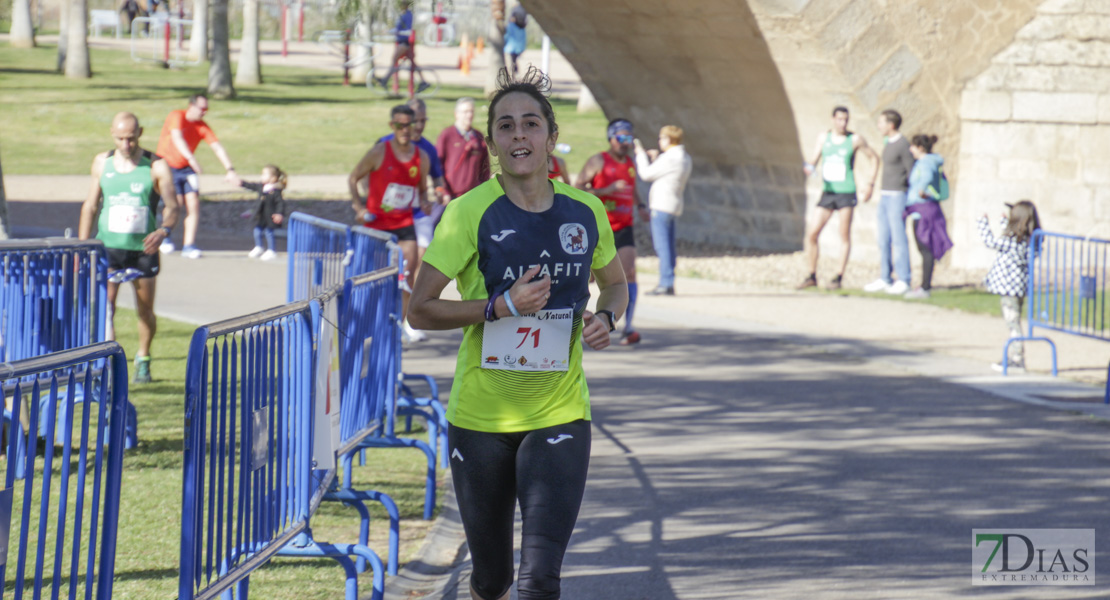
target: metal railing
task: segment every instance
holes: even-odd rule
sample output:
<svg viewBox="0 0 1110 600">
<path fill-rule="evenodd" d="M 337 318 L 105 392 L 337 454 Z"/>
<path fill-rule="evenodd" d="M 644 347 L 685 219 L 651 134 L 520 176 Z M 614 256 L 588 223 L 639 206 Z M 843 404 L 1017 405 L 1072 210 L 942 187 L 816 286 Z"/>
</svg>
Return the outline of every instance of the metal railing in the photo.
<svg viewBox="0 0 1110 600">
<path fill-rule="evenodd" d="M 0 360 L 13 361 L 92 344 L 106 339 L 107 315 L 107 261 L 103 243 L 97 240 L 81 241 L 65 238 L 46 238 L 33 240 L 13 240 L 0 242 Z"/>
<path fill-rule="evenodd" d="M 0 525 L 3 529 L 3 551 L 7 552 L 12 534 L 18 540 L 17 555 L 0 563 L 0 584 L 10 598 L 79 597 L 106 600 L 112 599 L 121 486 L 127 400 L 127 358 L 115 342 L 105 342 L 0 365 L 0 379 L 12 404 L 10 415 L 26 415 L 26 424 L 19 418 L 7 418 L 5 489 L 0 492 Z M 45 444 L 39 447 L 33 437 L 40 424 L 45 424 Z M 80 401 L 76 392 L 81 387 L 96 398 Z M 28 450 L 17 460 L 16 445 L 21 441 Z M 26 474 L 19 479 L 17 469 Z"/>
<path fill-rule="evenodd" d="M 1058 373 L 1056 345 L 1049 338 L 1035 335 L 1036 327 L 1103 341 L 1110 341 L 1110 304 L 1108 298 L 1110 283 L 1110 240 L 1056 233 L 1036 230 L 1030 240 L 1028 260 L 1029 278 L 1026 296 L 1028 335 L 1008 340 L 1003 350 L 1004 374 L 1008 365 L 1007 356 L 1011 343 L 1021 343 L 1025 341 L 1044 341 L 1050 345 L 1053 376 Z M 1110 405 L 1110 366 L 1108 366 L 1108 378 L 1104 401 Z"/>
<path fill-rule="evenodd" d="M 179 589 L 180 600 L 214 598 L 233 589 L 240 600 L 248 596 L 250 574 L 276 555 L 321 556 L 336 559 L 346 572 L 346 599 L 358 600 L 357 571 L 350 555 L 371 563 L 374 570 L 374 598 L 380 598 L 385 586 L 381 560 L 364 544 L 326 544 L 313 541 L 309 522 L 335 477 L 335 468 L 319 468 L 315 415 L 316 403 L 327 400 L 316 391 L 318 360 L 317 335 L 321 326 L 321 310 L 330 297 L 295 303 L 199 328 L 194 335 L 187 362 L 182 536 Z"/>
</svg>

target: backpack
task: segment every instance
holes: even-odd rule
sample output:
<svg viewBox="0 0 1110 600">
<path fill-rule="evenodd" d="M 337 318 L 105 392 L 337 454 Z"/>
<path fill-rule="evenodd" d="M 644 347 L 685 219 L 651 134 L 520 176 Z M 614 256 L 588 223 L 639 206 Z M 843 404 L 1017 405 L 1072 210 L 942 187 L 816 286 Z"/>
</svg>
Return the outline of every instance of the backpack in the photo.
<svg viewBox="0 0 1110 600">
<path fill-rule="evenodd" d="M 939 189 L 935 188 L 931 184 L 927 190 L 937 197 L 937 201 L 942 201 L 948 199 L 950 195 L 948 180 L 943 170 L 943 166 L 939 166 L 938 169 L 937 179 L 939 179 Z"/>
</svg>

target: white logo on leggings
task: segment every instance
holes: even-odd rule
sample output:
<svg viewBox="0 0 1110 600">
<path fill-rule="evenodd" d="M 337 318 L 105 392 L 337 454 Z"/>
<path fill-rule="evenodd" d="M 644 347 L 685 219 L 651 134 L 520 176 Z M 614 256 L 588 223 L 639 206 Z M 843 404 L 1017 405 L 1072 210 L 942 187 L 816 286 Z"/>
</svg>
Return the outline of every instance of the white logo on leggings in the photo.
<svg viewBox="0 0 1110 600">
<path fill-rule="evenodd" d="M 559 436 L 552 438 L 548 438 L 547 441 L 550 444 L 554 445 L 559 443 L 568 439 L 572 439 L 574 436 L 567 434 L 560 434 Z"/>
<path fill-rule="evenodd" d="M 457 448 L 455 448 L 452 453 L 451 456 L 453 458 L 457 458 L 460 462 L 464 461 L 464 459 L 460 452 L 459 452 Z"/>
</svg>

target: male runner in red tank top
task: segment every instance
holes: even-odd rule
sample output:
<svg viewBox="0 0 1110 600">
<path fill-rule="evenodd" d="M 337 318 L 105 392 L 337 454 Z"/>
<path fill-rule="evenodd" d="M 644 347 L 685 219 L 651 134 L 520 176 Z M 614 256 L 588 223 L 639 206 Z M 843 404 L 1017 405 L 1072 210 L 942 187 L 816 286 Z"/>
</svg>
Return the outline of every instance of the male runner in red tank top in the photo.
<svg viewBox="0 0 1110 600">
<path fill-rule="evenodd" d="M 628 285 L 629 299 L 621 345 L 631 345 L 639 342 L 641 337 L 632 324 L 638 289 L 635 269 L 636 251 L 633 225 L 635 208 L 639 207 L 642 220 L 648 221 L 647 211 L 636 190 L 636 178 L 634 162 L 631 155 L 633 144 L 633 125 L 625 119 L 615 119 L 609 123 L 607 132 L 609 144 L 609 150 L 597 154 L 588 159 L 576 181 L 576 187 L 592 192 L 600 198 L 605 206 L 614 235 L 615 242 Z"/>
<path fill-rule="evenodd" d="M 405 104 L 392 108 L 390 125 L 395 134 L 392 140 L 376 144 L 361 159 L 347 179 L 357 224 L 387 232 L 396 236 L 404 258 L 403 315 L 407 315 L 411 278 L 418 266 L 416 234 L 413 224 L 413 207 L 418 204 L 424 211 L 430 211 L 432 206 L 428 203 L 424 176 L 430 169 L 430 160 L 427 154 L 413 143 L 412 128 L 416 113 Z M 364 198 L 359 191 L 359 183 L 368 183 L 368 193 Z"/>
</svg>

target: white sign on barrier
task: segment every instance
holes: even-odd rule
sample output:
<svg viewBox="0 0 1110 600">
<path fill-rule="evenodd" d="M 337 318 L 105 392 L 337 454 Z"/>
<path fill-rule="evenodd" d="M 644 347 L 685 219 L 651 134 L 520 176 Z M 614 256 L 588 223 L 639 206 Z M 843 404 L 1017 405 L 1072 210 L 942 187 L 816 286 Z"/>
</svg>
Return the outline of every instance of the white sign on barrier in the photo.
<svg viewBox="0 0 1110 600">
<path fill-rule="evenodd" d="M 333 297 L 323 308 L 317 349 L 318 359 L 317 367 L 314 412 L 314 444 L 313 453 L 315 468 L 327 470 L 335 467 L 335 456 L 341 442 L 340 415 L 341 400 L 340 394 L 339 349 L 337 297 Z"/>
</svg>

